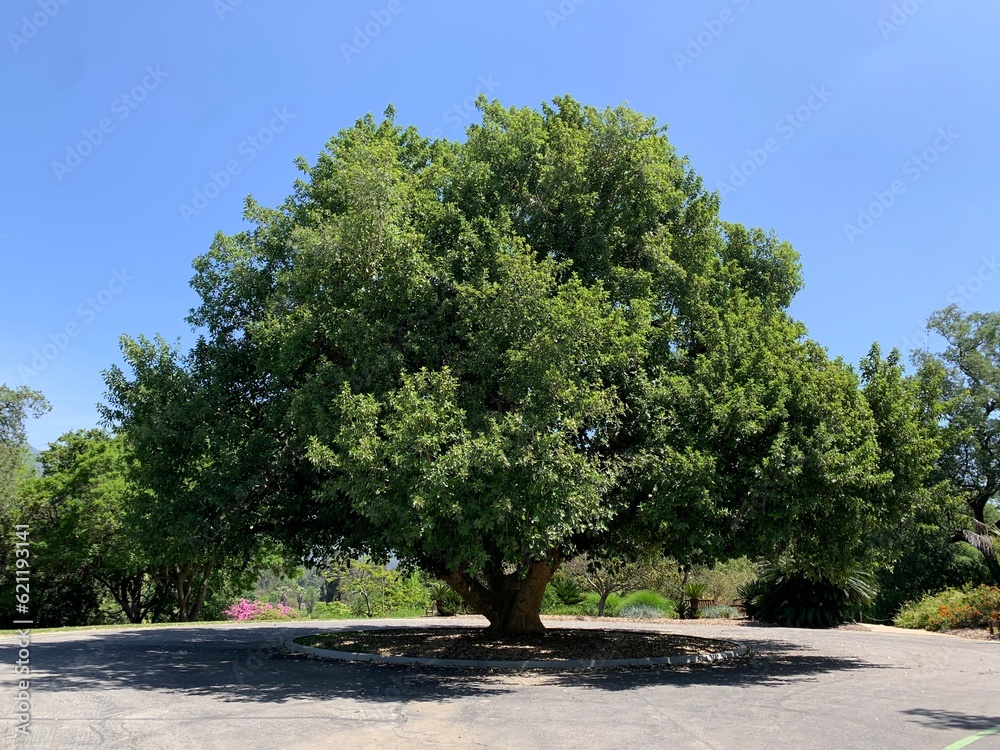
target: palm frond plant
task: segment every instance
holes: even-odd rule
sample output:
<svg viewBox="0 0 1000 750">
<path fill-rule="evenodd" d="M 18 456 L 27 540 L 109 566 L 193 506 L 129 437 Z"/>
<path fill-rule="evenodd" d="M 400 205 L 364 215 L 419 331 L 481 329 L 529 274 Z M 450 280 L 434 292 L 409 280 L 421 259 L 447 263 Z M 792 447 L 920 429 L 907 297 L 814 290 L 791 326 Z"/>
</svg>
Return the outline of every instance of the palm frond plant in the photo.
<svg viewBox="0 0 1000 750">
<path fill-rule="evenodd" d="M 822 628 L 835 626 L 850 621 L 860 608 L 873 600 L 877 592 L 872 576 L 865 571 L 857 570 L 838 583 L 825 577 L 811 578 L 798 571 L 787 571 L 777 566 L 765 567 L 759 580 L 760 592 L 750 601 L 744 599 L 745 606 L 752 607 L 754 618 L 788 627 Z"/>
<path fill-rule="evenodd" d="M 462 601 L 460 596 L 447 584 L 443 582 L 438 582 L 431 585 L 429 591 L 430 599 L 436 610 L 439 616 L 454 616 L 462 606 Z"/>
<path fill-rule="evenodd" d="M 690 617 L 697 617 L 699 600 L 704 597 L 707 592 L 707 585 L 699 582 L 690 582 L 685 585 L 683 589 L 683 594 L 690 603 Z"/>
<path fill-rule="evenodd" d="M 584 593 L 578 584 L 573 580 L 565 576 L 557 575 L 552 580 L 550 584 L 553 590 L 563 605 L 570 606 L 574 606 L 583 602 L 585 597 Z"/>
</svg>

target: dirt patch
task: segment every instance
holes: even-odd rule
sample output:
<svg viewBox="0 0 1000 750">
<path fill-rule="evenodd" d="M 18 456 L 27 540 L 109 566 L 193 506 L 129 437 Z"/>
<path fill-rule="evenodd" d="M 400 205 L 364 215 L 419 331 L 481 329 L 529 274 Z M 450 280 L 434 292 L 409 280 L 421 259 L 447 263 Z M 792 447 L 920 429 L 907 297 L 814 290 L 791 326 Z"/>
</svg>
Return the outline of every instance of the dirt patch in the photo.
<svg viewBox="0 0 1000 750">
<path fill-rule="evenodd" d="M 298 643 L 314 647 L 355 653 L 447 659 L 522 661 L 560 659 L 636 659 L 721 652 L 737 648 L 737 643 L 673 634 L 638 631 L 591 629 L 549 629 L 543 634 L 496 637 L 476 628 L 431 628 L 427 629 L 386 629 L 330 633 L 297 639 Z"/>
<path fill-rule="evenodd" d="M 990 631 L 986 628 L 962 628 L 942 631 L 944 634 L 951 635 L 973 640 L 992 641 L 1000 641 L 1000 634 L 995 633 L 991 635 Z"/>
</svg>

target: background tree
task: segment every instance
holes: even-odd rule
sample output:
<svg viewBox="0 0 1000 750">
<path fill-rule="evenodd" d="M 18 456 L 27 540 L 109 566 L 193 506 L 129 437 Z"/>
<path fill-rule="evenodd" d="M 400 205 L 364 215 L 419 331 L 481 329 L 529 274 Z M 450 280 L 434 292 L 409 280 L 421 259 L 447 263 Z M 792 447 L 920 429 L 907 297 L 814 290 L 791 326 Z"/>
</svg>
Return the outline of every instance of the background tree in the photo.
<svg viewBox="0 0 1000 750">
<path fill-rule="evenodd" d="M 128 507 L 130 532 L 138 539 L 148 559 L 150 575 L 174 596 L 179 621 L 197 620 L 213 581 L 220 585 L 226 577 L 254 578 L 264 556 L 275 548 L 262 521 L 259 463 L 268 459 L 272 446 L 262 446 L 253 424 L 253 414 L 237 384 L 218 375 L 229 364 L 220 346 L 207 357 L 201 348 L 185 358 L 161 339 L 123 338 L 122 342 L 123 354 L 134 375 L 130 380 L 118 366 L 107 371 L 108 402 L 103 408 L 105 420 L 122 434 L 134 489 Z"/>
<path fill-rule="evenodd" d="M 996 584 L 1000 586 L 1000 562 L 997 557 L 995 536 L 998 516 L 997 496 L 1000 489 L 1000 313 L 972 313 L 965 315 L 954 305 L 938 312 L 930 318 L 928 329 L 939 334 L 947 344 L 940 355 L 925 351 L 914 354 L 923 381 L 936 386 L 939 395 L 940 417 L 944 424 L 943 449 L 938 465 L 939 476 L 948 481 L 954 494 L 962 502 L 964 513 L 949 514 L 953 541 L 967 543 L 979 551 Z"/>
<path fill-rule="evenodd" d="M 658 579 L 663 577 L 657 570 L 666 566 L 666 560 L 652 558 L 648 555 L 634 560 L 621 557 L 606 559 L 593 559 L 585 554 L 564 563 L 563 568 L 573 581 L 578 581 L 598 595 L 596 615 L 600 618 L 604 616 L 608 598 L 613 594 L 620 594 L 627 591 L 647 588 L 651 579 Z"/>
<path fill-rule="evenodd" d="M 367 558 L 353 560 L 341 558 L 327 561 L 323 575 L 328 579 L 336 582 L 340 600 L 346 602 L 356 614 L 368 617 L 383 616 L 392 611 L 409 610 L 421 610 L 428 604 L 428 591 L 415 570 L 407 574 L 397 568 L 390 568 Z"/>
<path fill-rule="evenodd" d="M 15 524 L 30 523 L 31 519 L 24 517 L 18 510 L 18 498 L 25 481 L 36 473 L 34 457 L 30 455 L 25 429 L 26 419 L 39 417 L 51 408 L 41 393 L 24 386 L 13 389 L 0 383 L 0 521 L 4 530 L 0 542 L 0 593 L 4 598 L 3 612 L 13 620 L 14 593 L 14 541 L 13 533 Z"/>
<path fill-rule="evenodd" d="M 35 542 L 32 547 L 34 560 L 33 581 L 40 620 L 55 624 L 87 624 L 99 616 L 97 606 L 102 598 L 111 598 L 129 622 L 142 622 L 159 600 L 158 592 L 146 573 L 147 563 L 142 549 L 127 526 L 127 468 L 121 453 L 121 442 L 102 431 L 91 429 L 64 434 L 39 455 L 42 474 L 25 482 L 18 499 L 18 510 L 25 520 L 31 520 Z M 83 598 L 71 593 L 75 587 Z"/>
<path fill-rule="evenodd" d="M 893 517 L 880 519 L 867 543 L 873 554 L 878 591 L 877 599 L 864 613 L 865 618 L 890 619 L 905 602 L 920 598 L 924 593 L 970 582 L 981 583 L 989 579 L 988 570 L 976 552 L 966 545 L 951 543 L 950 520 L 962 515 L 962 501 L 954 495 L 950 484 L 937 468 L 945 437 L 941 426 L 940 371 L 924 370 L 911 377 L 904 377 L 898 351 L 883 358 L 878 347 L 873 345 L 872 351 L 861 363 L 863 392 L 878 426 L 877 437 L 880 448 L 880 470 L 892 478 L 886 490 L 897 498 L 896 508 L 903 512 Z"/>
<path fill-rule="evenodd" d="M 0 513 L 7 513 L 14 501 L 17 484 L 29 474 L 30 460 L 25 429 L 26 420 L 31 417 L 38 418 L 52 408 L 41 393 L 24 386 L 14 389 L 0 383 Z"/>
<path fill-rule="evenodd" d="M 34 473 L 19 483 L 12 509 L 14 522 L 29 525 L 31 535 L 31 593 L 32 615 L 36 621 L 52 626 L 93 623 L 100 619 L 102 592 L 91 565 L 90 540 L 79 533 L 80 511 L 84 504 L 78 496 L 88 484 L 85 480 L 67 491 L 67 476 L 60 472 L 73 462 L 69 456 L 80 451 L 80 444 L 71 447 L 60 439 L 39 455 L 43 474 Z"/>
</svg>

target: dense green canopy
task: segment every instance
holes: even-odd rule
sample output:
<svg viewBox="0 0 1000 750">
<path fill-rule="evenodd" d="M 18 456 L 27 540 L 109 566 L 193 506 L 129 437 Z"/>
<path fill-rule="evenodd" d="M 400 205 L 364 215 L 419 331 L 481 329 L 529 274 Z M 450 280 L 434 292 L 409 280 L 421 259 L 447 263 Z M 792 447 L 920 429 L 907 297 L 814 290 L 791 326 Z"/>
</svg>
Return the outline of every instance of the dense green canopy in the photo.
<svg viewBox="0 0 1000 750">
<path fill-rule="evenodd" d="M 109 373 L 111 420 L 129 432 L 141 464 L 156 468 L 161 494 L 185 491 L 213 509 L 215 547 L 256 534 L 293 541 L 304 552 L 397 557 L 441 576 L 500 630 L 537 630 L 542 590 L 561 560 L 582 553 L 628 556 L 653 547 L 683 560 L 708 561 L 746 553 L 793 560 L 797 570 L 836 581 L 869 556 L 870 536 L 901 513 L 908 499 L 893 486 L 880 426 L 852 368 L 826 354 L 785 311 L 802 282 L 796 251 L 772 233 L 719 220 L 719 204 L 653 120 L 623 107 L 598 111 L 564 96 L 536 111 L 480 101 L 483 123 L 469 128 L 465 143 L 426 140 L 414 129 L 367 117 L 332 138 L 282 207 L 268 210 L 248 200 L 249 231 L 217 237 L 209 253 L 197 259 L 194 286 L 203 301 L 190 318 L 205 333 L 195 352 L 177 360 L 160 342 L 126 341 L 126 352 L 137 376 Z M 872 395 L 890 392 L 900 373 L 875 353 L 866 386 Z M 195 462 L 198 477 L 172 474 L 164 450 L 170 445 Z M 158 413 L 157 382 L 188 406 Z"/>
</svg>

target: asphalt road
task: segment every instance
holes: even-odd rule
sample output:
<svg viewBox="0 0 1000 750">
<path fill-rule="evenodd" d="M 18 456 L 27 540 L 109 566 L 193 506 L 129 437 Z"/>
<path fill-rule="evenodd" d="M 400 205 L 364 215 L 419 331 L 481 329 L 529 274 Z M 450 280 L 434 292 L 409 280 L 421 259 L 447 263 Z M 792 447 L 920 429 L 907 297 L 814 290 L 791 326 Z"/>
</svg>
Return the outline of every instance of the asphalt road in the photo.
<svg viewBox="0 0 1000 750">
<path fill-rule="evenodd" d="M 9 635 L 0 649 L 0 674 L 0 747 L 65 748 L 234 748 L 244 750 L 259 748 L 717 748 L 726 750 L 766 748 L 904 748 L 908 750 L 942 750 L 981 731 L 1000 726 L 1000 645 L 929 634 L 775 629 L 746 627 L 672 626 L 680 632 L 738 640 L 754 649 L 750 658 L 719 664 L 574 672 L 516 672 L 340 663 L 283 652 L 280 645 L 288 635 L 318 631 L 315 623 L 181 627 L 36 635 L 31 646 L 31 739 L 15 736 L 17 646 Z M 974 741 L 971 750 L 1000 750 L 1000 732 Z"/>
</svg>

